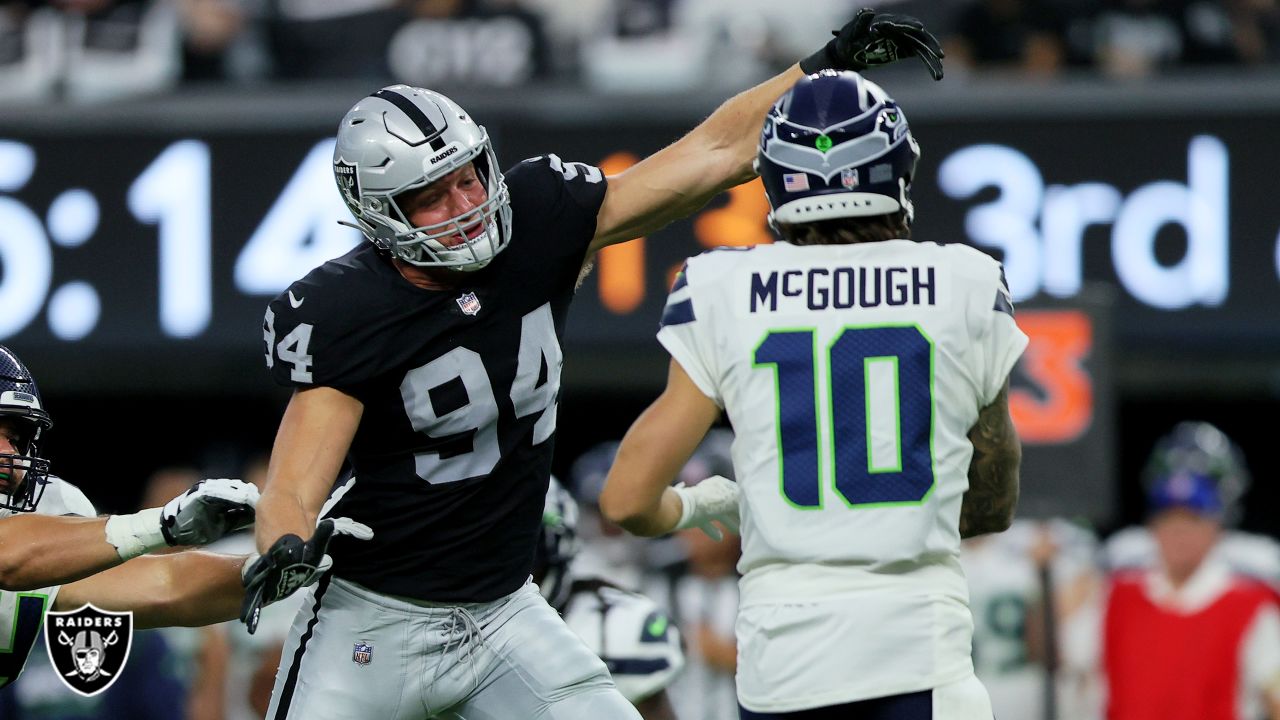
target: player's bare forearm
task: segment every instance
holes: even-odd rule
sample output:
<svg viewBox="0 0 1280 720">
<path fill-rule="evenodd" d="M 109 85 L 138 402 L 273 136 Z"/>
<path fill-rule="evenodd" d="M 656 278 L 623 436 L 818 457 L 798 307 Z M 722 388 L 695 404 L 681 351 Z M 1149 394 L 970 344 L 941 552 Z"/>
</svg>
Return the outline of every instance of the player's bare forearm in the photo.
<svg viewBox="0 0 1280 720">
<path fill-rule="evenodd" d="M 104 610 L 133 611 L 136 627 L 200 626 L 238 618 L 243 591 L 239 575 L 247 556 L 224 555 L 202 551 L 184 551 L 173 553 L 141 556 L 98 574 L 62 587 L 55 602 L 55 609 L 74 609 L 90 602 Z"/>
<path fill-rule="evenodd" d="M 963 498 L 959 528 L 962 538 L 1007 530 L 1013 520 L 1019 493 L 1019 475 L 1021 456 L 1021 445 L 1008 410 L 1008 381 L 993 403 L 981 411 L 977 422 L 968 435 L 975 450 L 968 471 L 969 487 Z"/>
<path fill-rule="evenodd" d="M 671 483 L 719 416 L 720 409 L 700 391 L 677 362 L 672 359 L 669 369 L 668 384 L 662 395 L 642 413 L 623 438 L 600 497 L 600 508 L 604 516 L 635 535 L 654 536 L 670 533 L 680 521 L 683 507 L 680 497 L 671 487 Z"/>
<path fill-rule="evenodd" d="M 106 540 L 105 529 L 106 518 L 57 517 L 33 514 L 26 514 L 0 519 L 0 589 L 9 591 L 28 590 L 71 582 L 119 564 L 122 560 L 116 548 Z"/>
<path fill-rule="evenodd" d="M 624 437 L 609 472 L 599 500 L 601 512 L 608 519 L 633 534 L 648 537 L 663 535 L 672 531 L 681 518 L 682 501 L 669 487 L 691 452 L 680 454 L 665 444 L 668 433 L 663 424 L 672 411 L 660 398 L 635 421 Z"/>
<path fill-rule="evenodd" d="M 266 484 L 257 507 L 255 538 L 259 551 L 265 553 L 282 535 L 293 534 L 305 539 L 314 532 L 318 514 L 340 470 L 363 413 L 363 404 L 353 397 L 333 388 L 315 387 L 296 392 L 285 411 L 273 446 Z"/>
<path fill-rule="evenodd" d="M 718 194 L 755 177 L 752 165 L 763 122 L 769 108 L 802 74 L 798 66 L 793 66 L 778 75 L 729 99 L 704 121 L 677 141 L 616 176 L 612 176 L 599 214 L 596 233 L 589 252 L 655 232 L 673 221 L 690 215 Z"/>
</svg>

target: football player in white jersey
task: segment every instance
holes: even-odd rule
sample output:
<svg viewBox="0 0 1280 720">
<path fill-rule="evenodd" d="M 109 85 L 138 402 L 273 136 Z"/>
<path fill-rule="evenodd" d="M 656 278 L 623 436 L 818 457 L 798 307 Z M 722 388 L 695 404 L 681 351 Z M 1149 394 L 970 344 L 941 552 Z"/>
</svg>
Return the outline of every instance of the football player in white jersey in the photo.
<svg viewBox="0 0 1280 720">
<path fill-rule="evenodd" d="M 674 720 L 675 715 L 666 690 L 685 665 L 680 632 L 664 611 L 648 597 L 625 589 L 604 579 L 574 573 L 573 562 L 581 547 L 578 535 L 579 505 L 573 496 L 552 476 L 547 492 L 539 541 L 535 552 L 533 578 L 548 603 L 560 613 L 569 627 L 606 665 L 620 693 L 637 708 L 644 720 Z"/>
<path fill-rule="evenodd" d="M 239 575 L 246 558 L 195 551 L 137 557 L 171 545 L 203 545 L 252 522 L 258 493 L 253 486 L 234 479 L 203 480 L 162 507 L 131 514 L 97 517 L 92 504 L 78 488 L 49 473 L 49 462 L 39 454 L 42 435 L 52 424 L 31 373 L 12 351 L 0 345 L 0 649 L 0 688 L 18 678 L 42 625 L 46 609 L 73 610 L 91 602 L 103 610 L 133 611 L 136 628 L 172 625 L 201 625 L 236 618 L 243 593 Z"/>
<path fill-rule="evenodd" d="M 603 514 L 634 533 L 651 536 L 698 525 L 717 535 L 714 519 L 742 523 L 737 688 L 742 718 L 827 717 L 951 720 L 992 720 L 989 698 L 974 673 L 969 653 L 973 623 L 959 555 L 961 538 L 1008 528 L 1016 505 L 1021 447 L 1007 408 L 1008 376 L 1028 341 L 1016 324 L 1000 264 L 964 244 L 940 245 L 909 240 L 913 209 L 908 195 L 919 152 L 901 109 L 882 89 L 853 72 L 826 71 L 804 76 L 775 104 L 765 121 L 756 162 L 772 209 L 769 219 L 783 242 L 746 249 L 712 251 L 690 259 L 676 280 L 657 337 L 672 356 L 666 391 L 631 425 L 600 499 Z M 736 434 L 732 455 L 738 483 L 712 477 L 689 488 L 669 484 L 723 408 Z"/>
</svg>

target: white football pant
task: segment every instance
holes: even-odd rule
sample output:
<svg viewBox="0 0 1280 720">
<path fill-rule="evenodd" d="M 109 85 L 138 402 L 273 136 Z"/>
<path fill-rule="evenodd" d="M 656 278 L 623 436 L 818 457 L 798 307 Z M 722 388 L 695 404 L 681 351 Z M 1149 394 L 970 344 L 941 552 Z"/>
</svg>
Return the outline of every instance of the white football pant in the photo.
<svg viewBox="0 0 1280 720">
<path fill-rule="evenodd" d="M 605 666 L 564 623 L 531 583 L 497 601 L 453 606 L 419 604 L 369 591 L 355 584 L 326 576 L 308 592 L 286 640 L 267 718 L 271 720 L 350 720 L 357 717 L 384 720 L 615 720 L 640 720 L 640 715 L 617 691 Z"/>
</svg>

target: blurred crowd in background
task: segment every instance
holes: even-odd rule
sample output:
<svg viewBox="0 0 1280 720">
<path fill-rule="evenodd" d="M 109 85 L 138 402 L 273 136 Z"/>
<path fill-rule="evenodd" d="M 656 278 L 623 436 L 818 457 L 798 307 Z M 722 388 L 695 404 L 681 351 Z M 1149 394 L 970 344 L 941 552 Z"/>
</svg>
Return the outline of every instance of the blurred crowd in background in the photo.
<svg viewBox="0 0 1280 720">
<path fill-rule="evenodd" d="M 1212 424 L 1182 421 L 1158 441 L 1139 480 L 1148 499 L 1144 522 L 1105 531 L 1077 518 L 1021 518 L 1005 533 L 966 540 L 960 557 L 969 581 L 975 628 L 973 647 L 975 668 L 988 689 L 998 718 L 1080 720 L 1149 716 L 1122 711 L 1103 714 L 1109 691 L 1113 706 L 1130 696 L 1163 698 L 1188 710 L 1164 717 L 1280 718 L 1280 543 L 1268 536 L 1239 531 L 1235 524 L 1252 478 L 1240 447 Z M 681 720 L 736 720 L 734 625 L 738 609 L 737 537 L 718 543 L 695 529 L 656 539 L 637 538 L 604 520 L 595 504 L 619 443 L 609 440 L 577 456 L 562 481 L 580 504 L 575 555 L 568 555 L 568 576 L 580 580 L 602 580 L 645 594 L 669 615 L 681 633 L 687 661 L 666 693 Z M 58 680 L 45 652 L 34 652 L 24 674 L 0 696 L 0 718 L 11 720 L 246 720 L 264 717 L 283 642 L 303 592 L 266 609 L 259 631 L 250 637 L 236 621 L 206 628 L 174 628 L 136 633 L 124 676 L 106 692 L 90 699 L 74 695 Z M 721 428 L 710 433 L 677 479 L 690 485 L 715 474 L 733 477 L 731 432 Z M 140 505 L 155 506 L 205 475 L 194 467 L 167 467 L 152 474 Z M 240 532 L 210 547 L 230 554 L 252 551 L 252 535 Z M 267 460 L 255 455 L 242 469 L 245 479 L 262 484 Z"/>
<path fill-rule="evenodd" d="M 531 81 L 573 84 L 601 92 L 671 92 L 714 86 L 744 87 L 807 55 L 861 6 L 919 16 L 945 42 L 948 77 L 955 80 L 977 69 L 1043 79 L 1075 73 L 1099 77 L 1129 79 L 1215 66 L 1266 68 L 1280 60 L 1280 0 L 807 0 L 785 3 L 762 0 L 0 0 L 0 99 L 91 101 L 167 92 L 190 84 L 362 80 L 375 84 L 394 81 L 443 89 L 459 86 L 514 87 Z"/>
</svg>

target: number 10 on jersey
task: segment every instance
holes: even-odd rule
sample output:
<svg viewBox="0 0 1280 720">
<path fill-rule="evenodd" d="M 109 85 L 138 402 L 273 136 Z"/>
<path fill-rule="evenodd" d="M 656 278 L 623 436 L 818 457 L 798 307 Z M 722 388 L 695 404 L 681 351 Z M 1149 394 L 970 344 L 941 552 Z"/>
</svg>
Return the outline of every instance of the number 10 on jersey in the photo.
<svg viewBox="0 0 1280 720">
<path fill-rule="evenodd" d="M 852 508 L 920 503 L 934 487 L 933 444 L 933 344 L 917 326 L 900 326 L 848 327 L 840 330 L 823 355 L 819 354 L 815 329 L 779 329 L 768 332 L 753 353 L 754 368 L 772 373 L 775 383 L 777 442 L 781 494 L 789 503 L 804 510 L 823 507 L 823 466 L 828 464 L 836 493 Z"/>
</svg>

